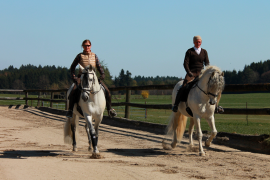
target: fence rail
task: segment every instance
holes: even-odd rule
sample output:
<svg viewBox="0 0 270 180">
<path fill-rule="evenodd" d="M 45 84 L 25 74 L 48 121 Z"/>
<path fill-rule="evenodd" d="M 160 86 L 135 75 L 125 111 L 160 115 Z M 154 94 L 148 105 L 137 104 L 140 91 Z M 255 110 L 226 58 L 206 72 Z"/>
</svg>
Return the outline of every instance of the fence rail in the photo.
<svg viewBox="0 0 270 180">
<path fill-rule="evenodd" d="M 25 104 L 28 105 L 29 100 L 38 100 L 37 106 L 40 106 L 40 101 L 46 101 L 50 102 L 50 107 L 52 107 L 53 103 L 64 102 L 65 104 L 65 109 L 67 110 L 67 89 L 51 90 L 34 90 L 36 89 L 28 90 L 24 90 L 4 89 L 0 89 L 0 92 L 21 92 L 25 93 L 25 98 L 18 98 L 8 97 L 0 98 L 0 100 L 25 100 Z M 130 118 L 130 107 L 135 107 L 151 109 L 171 109 L 173 105 L 169 104 L 144 104 L 132 103 L 130 102 L 131 98 L 131 90 L 172 90 L 175 85 L 149 85 L 145 86 L 136 86 L 116 87 L 108 88 L 112 91 L 121 91 L 126 90 L 126 102 L 112 103 L 112 106 L 125 106 L 125 118 Z M 235 85 L 231 84 L 225 85 L 225 88 L 223 92 L 254 92 L 258 91 L 263 92 L 270 92 L 270 83 L 264 83 L 260 84 L 237 84 Z M 270 115 L 270 109 L 265 108 L 261 109 L 229 108 L 224 108 L 225 111 L 224 114 L 232 114 L 255 115 Z M 63 92 L 65 98 L 62 100 L 54 99 L 54 92 Z M 29 92 L 39 92 L 38 98 L 28 98 Z M 51 99 L 41 98 L 41 92 L 51 93 Z"/>
</svg>

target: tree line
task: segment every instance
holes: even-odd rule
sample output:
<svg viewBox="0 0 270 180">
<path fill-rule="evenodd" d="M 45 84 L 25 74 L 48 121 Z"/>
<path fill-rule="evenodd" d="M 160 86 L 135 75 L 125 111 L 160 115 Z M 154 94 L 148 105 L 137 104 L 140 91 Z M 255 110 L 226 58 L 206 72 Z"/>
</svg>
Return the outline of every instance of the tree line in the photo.
<svg viewBox="0 0 270 180">
<path fill-rule="evenodd" d="M 69 69 L 65 67 L 45 66 L 36 66 L 29 64 L 27 65 L 23 65 L 19 68 L 15 68 L 11 65 L 7 68 L 3 70 L 0 70 L 0 89 L 55 89 L 68 88 L 72 83 L 71 77 Z M 108 87 L 132 86 L 151 85 L 157 85 L 176 84 L 181 78 L 173 76 L 158 76 L 154 77 L 150 76 L 149 77 L 141 76 L 136 76 L 132 79 L 132 72 L 123 70 L 122 68 L 118 76 L 112 77 L 109 70 L 107 66 L 104 62 L 101 62 L 103 68 L 105 73 L 105 80 L 104 80 Z M 266 61 L 255 63 L 254 62 L 249 65 L 245 65 L 243 71 L 235 71 L 237 70 L 229 71 L 224 71 L 224 73 L 226 84 L 235 84 L 258 83 L 270 83 L 270 60 L 266 60 Z M 78 69 L 76 69 L 76 74 L 78 73 Z M 97 76 L 99 77 L 98 71 Z"/>
<path fill-rule="evenodd" d="M 224 71 L 224 75 L 226 84 L 238 84 L 257 83 L 270 83 L 270 60 L 265 60 L 267 61 L 262 61 L 255 63 L 254 62 L 249 65 L 245 65 L 243 71 L 235 71 L 237 70 L 229 71 Z"/>
</svg>

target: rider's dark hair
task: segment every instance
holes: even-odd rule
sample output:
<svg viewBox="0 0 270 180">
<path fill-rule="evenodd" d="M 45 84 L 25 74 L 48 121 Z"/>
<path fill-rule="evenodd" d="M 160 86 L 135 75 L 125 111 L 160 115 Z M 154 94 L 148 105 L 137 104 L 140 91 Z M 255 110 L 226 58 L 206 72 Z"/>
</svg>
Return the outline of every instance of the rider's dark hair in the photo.
<svg viewBox="0 0 270 180">
<path fill-rule="evenodd" d="M 83 45 L 87 42 L 89 42 L 91 46 L 91 41 L 87 39 L 83 41 L 81 46 L 83 47 Z"/>
</svg>

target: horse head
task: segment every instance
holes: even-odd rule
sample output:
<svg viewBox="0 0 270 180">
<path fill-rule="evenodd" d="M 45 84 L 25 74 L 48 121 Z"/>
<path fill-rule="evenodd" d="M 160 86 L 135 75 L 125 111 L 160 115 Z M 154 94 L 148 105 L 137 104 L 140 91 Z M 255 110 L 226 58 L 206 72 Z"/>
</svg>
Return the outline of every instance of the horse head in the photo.
<svg viewBox="0 0 270 180">
<path fill-rule="evenodd" d="M 224 80 L 224 72 L 217 71 L 213 71 L 210 76 L 209 78 L 208 85 L 208 90 L 209 102 L 212 106 L 213 105 L 217 103 L 217 98 L 219 94 L 223 91 L 225 85 Z"/>
<path fill-rule="evenodd" d="M 221 93 L 223 90 L 225 85 L 224 76 L 224 72 L 221 71 L 218 67 L 214 66 L 207 66 L 205 70 L 204 69 L 201 75 L 200 74 L 200 79 L 203 79 L 203 82 L 207 83 L 207 86 L 204 88 L 202 89 L 206 89 L 206 92 L 200 88 L 201 91 L 209 97 L 209 102 L 212 106 L 213 105 L 217 103 L 217 98 Z M 208 78 L 208 82 L 207 80 Z"/>
<path fill-rule="evenodd" d="M 95 72 L 95 68 L 92 67 L 92 65 L 90 65 L 84 68 L 80 65 L 79 66 L 81 73 L 82 71 L 81 80 L 81 87 L 83 92 L 82 93 L 82 97 L 84 101 L 87 101 L 89 97 L 90 94 L 94 94 L 95 92 L 95 85 L 99 83 L 97 83 L 97 78 Z"/>
</svg>

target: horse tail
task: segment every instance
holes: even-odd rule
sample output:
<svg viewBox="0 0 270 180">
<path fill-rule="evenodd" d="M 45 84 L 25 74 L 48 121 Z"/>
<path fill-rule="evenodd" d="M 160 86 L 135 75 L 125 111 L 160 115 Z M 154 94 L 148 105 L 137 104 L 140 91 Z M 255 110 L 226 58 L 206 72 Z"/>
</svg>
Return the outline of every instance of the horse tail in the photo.
<svg viewBox="0 0 270 180">
<path fill-rule="evenodd" d="M 72 140 L 73 134 L 73 133 L 71 129 L 71 125 L 75 125 L 73 126 L 78 127 L 79 121 L 78 115 L 77 117 L 74 113 L 72 118 L 65 118 L 67 119 L 64 126 L 64 142 L 67 144 L 72 144 L 73 142 L 73 138 Z M 78 131 L 76 129 L 75 134 L 76 140 L 78 136 Z"/>
<path fill-rule="evenodd" d="M 169 118 L 169 122 L 166 128 L 166 135 L 170 135 L 173 134 L 173 140 L 171 146 L 173 148 L 175 148 L 178 141 L 181 141 L 186 128 L 187 119 L 188 118 L 179 112 L 179 111 L 175 113 L 173 112 L 172 112 Z M 165 147 L 164 145 L 163 143 L 163 147 Z M 163 142 L 164 144 L 164 141 Z"/>
</svg>

